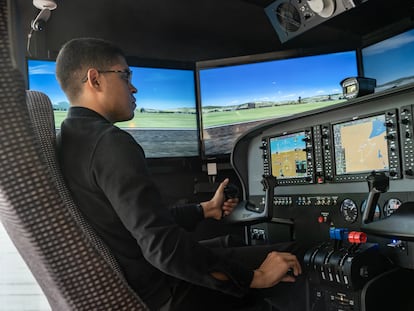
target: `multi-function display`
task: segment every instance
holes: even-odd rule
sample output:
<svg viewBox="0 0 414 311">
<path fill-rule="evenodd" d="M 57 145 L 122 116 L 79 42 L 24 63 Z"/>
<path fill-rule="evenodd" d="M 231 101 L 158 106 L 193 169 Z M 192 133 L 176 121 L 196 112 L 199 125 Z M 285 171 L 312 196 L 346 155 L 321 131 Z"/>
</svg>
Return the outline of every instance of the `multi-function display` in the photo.
<svg viewBox="0 0 414 311">
<path fill-rule="evenodd" d="M 386 137 L 385 114 L 359 119 L 333 125 L 333 134 L 334 150 L 336 174 L 339 175 L 361 173 L 368 173 L 372 171 L 386 171 L 389 169 L 388 148 Z"/>
<path fill-rule="evenodd" d="M 271 164 L 271 171 L 273 176 L 281 179 L 288 178 L 307 177 L 307 161 L 306 144 L 305 131 L 276 137 L 272 137 L 269 139 Z"/>
<path fill-rule="evenodd" d="M 262 138 L 262 144 L 264 164 L 265 175 L 276 177 L 278 181 L 278 184 L 306 184 L 314 182 L 314 174 L 313 147 L 312 132 L 310 128 L 289 133 L 285 133 L 268 137 Z"/>
<path fill-rule="evenodd" d="M 367 176 L 372 172 L 386 172 L 391 179 L 401 179 L 401 157 L 399 143 L 398 114 L 396 108 L 383 112 L 370 115 L 358 116 L 333 123 L 328 123 L 265 137 L 262 138 L 262 145 L 264 164 L 264 174 L 276 177 L 279 185 L 295 184 L 351 182 L 365 181 Z"/>
</svg>

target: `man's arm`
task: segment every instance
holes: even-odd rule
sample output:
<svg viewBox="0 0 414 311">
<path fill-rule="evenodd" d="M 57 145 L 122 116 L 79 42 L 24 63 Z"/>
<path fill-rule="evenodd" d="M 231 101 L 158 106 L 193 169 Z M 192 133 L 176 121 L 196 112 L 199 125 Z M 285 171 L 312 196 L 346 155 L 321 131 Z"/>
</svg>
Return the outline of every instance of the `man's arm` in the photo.
<svg viewBox="0 0 414 311">
<path fill-rule="evenodd" d="M 224 216 L 229 215 L 237 205 L 239 201 L 238 198 L 225 199 L 224 190 L 230 180 L 226 178 L 223 182 L 221 182 L 211 200 L 203 202 L 199 204 L 190 204 L 175 206 L 171 208 L 171 213 L 177 223 L 188 231 L 193 231 L 199 222 L 204 219 L 211 218 L 219 220 Z"/>
<path fill-rule="evenodd" d="M 226 186 L 229 184 L 229 179 L 227 178 L 220 183 L 214 195 L 211 200 L 200 203 L 203 208 L 205 218 L 213 218 L 219 220 L 224 216 L 229 215 L 237 205 L 240 199 L 236 198 L 230 198 L 226 200 L 224 191 Z"/>
<path fill-rule="evenodd" d="M 269 288 L 281 282 L 295 282 L 295 277 L 302 273 L 302 270 L 300 264 L 295 255 L 285 252 L 274 252 L 269 253 L 266 258 L 258 268 L 254 270 L 254 273 L 252 281 L 250 285 L 251 288 Z M 218 272 L 212 272 L 211 275 L 218 280 L 223 281 L 229 280 L 228 278 L 224 273 Z M 292 270 L 293 275 L 287 273 Z"/>
</svg>

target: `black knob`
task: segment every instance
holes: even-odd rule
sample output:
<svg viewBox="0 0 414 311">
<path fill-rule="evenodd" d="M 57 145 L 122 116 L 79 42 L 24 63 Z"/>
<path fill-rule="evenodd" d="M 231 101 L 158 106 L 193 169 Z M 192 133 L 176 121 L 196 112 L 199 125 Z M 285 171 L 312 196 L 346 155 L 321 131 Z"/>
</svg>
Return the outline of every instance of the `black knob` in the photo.
<svg viewBox="0 0 414 311">
<path fill-rule="evenodd" d="M 231 198 L 235 198 L 238 197 L 239 193 L 239 188 L 235 185 L 231 183 L 230 183 L 224 188 L 224 192 L 226 200 Z"/>
</svg>

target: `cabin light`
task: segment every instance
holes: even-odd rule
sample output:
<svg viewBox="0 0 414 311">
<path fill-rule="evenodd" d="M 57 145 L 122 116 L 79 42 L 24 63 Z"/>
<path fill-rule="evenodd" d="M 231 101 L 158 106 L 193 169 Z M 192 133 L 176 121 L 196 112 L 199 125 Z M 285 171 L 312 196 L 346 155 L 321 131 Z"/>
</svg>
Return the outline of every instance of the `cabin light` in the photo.
<svg viewBox="0 0 414 311">
<path fill-rule="evenodd" d="M 32 20 L 31 25 L 32 30 L 37 31 L 42 31 L 44 28 L 44 26 L 47 21 L 50 17 L 51 13 L 51 9 L 52 10 L 56 9 L 57 5 L 54 0 L 33 0 L 33 5 L 37 8 L 41 10 L 34 20 Z"/>
<path fill-rule="evenodd" d="M 30 32 L 28 33 L 27 40 L 27 47 L 26 47 L 28 55 L 31 56 L 30 47 L 31 40 L 33 32 L 38 32 L 43 30 L 46 22 L 47 22 L 50 17 L 51 13 L 51 10 L 53 10 L 57 8 L 57 3 L 53 0 L 33 0 L 33 5 L 40 10 L 40 11 L 33 21 L 31 21 L 30 26 Z"/>
<path fill-rule="evenodd" d="M 37 8 L 41 10 L 45 9 L 52 10 L 56 9 L 57 7 L 57 5 L 55 1 L 53 0 L 33 0 L 33 5 Z"/>
</svg>

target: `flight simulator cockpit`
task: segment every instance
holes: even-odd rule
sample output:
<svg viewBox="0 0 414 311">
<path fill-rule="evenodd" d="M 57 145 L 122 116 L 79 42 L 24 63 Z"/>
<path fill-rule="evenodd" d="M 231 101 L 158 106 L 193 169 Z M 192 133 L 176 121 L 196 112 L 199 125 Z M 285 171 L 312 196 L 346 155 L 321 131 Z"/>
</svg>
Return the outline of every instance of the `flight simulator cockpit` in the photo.
<svg viewBox="0 0 414 311">
<path fill-rule="evenodd" d="M 232 161 L 243 185 L 244 199 L 232 219 L 248 224 L 246 235 L 251 243 L 277 242 L 278 238 L 295 240 L 307 246 L 304 262 L 308 275 L 308 310 L 403 310 L 414 303 L 398 279 L 402 277 L 407 280 L 413 275 L 414 257 L 412 252 L 414 236 L 414 172 L 413 87 L 408 86 L 349 100 L 329 107 L 293 116 L 289 116 L 258 126 L 239 138 L 233 150 Z"/>
</svg>

